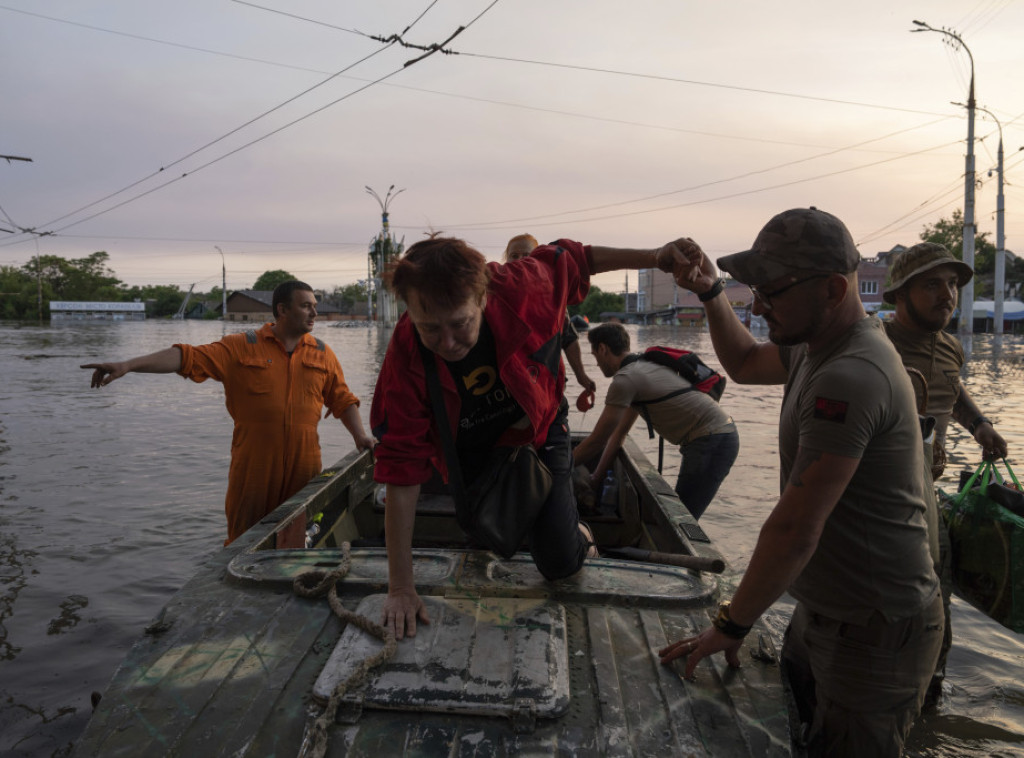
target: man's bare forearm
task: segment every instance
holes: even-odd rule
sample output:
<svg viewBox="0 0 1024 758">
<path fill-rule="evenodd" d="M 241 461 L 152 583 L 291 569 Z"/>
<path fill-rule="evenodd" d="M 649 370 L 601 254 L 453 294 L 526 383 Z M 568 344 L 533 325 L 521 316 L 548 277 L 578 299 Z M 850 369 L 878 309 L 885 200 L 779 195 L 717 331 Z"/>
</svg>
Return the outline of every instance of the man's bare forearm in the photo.
<svg viewBox="0 0 1024 758">
<path fill-rule="evenodd" d="M 181 370 L 182 362 L 182 350 L 177 347 L 171 347 L 153 353 L 124 360 L 128 372 L 143 373 L 173 373 Z"/>
<path fill-rule="evenodd" d="M 658 268 L 658 250 L 609 247 L 604 246 L 592 245 L 591 250 L 592 273 L 594 274 L 617 270 Z"/>
</svg>

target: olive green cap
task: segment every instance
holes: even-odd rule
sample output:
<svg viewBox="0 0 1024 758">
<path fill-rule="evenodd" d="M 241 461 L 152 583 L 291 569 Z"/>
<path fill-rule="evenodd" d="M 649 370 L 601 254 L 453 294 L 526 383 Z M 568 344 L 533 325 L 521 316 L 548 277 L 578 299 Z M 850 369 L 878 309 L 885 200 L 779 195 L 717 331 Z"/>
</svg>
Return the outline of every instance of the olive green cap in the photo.
<svg viewBox="0 0 1024 758">
<path fill-rule="evenodd" d="M 717 262 L 719 267 L 741 283 L 754 286 L 760 286 L 800 270 L 826 272 L 848 273 L 856 270 L 860 262 L 860 255 L 847 227 L 836 216 L 813 207 L 792 209 L 776 215 L 761 229 L 750 250 L 722 257 Z"/>
</svg>

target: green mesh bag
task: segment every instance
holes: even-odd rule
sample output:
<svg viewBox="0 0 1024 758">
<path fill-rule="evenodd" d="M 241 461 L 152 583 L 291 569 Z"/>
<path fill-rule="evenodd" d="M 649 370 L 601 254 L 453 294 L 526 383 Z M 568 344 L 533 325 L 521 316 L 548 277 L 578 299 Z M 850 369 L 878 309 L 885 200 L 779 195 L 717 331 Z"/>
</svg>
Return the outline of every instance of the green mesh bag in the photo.
<svg viewBox="0 0 1024 758">
<path fill-rule="evenodd" d="M 940 490 L 941 511 L 949 533 L 952 552 L 951 559 L 954 589 L 959 596 L 999 623 L 1017 632 L 1024 632 L 1024 494 L 1009 464 L 1003 460 L 1009 479 L 1003 477 L 994 463 L 986 461 L 966 480 L 958 493 L 948 495 Z"/>
</svg>

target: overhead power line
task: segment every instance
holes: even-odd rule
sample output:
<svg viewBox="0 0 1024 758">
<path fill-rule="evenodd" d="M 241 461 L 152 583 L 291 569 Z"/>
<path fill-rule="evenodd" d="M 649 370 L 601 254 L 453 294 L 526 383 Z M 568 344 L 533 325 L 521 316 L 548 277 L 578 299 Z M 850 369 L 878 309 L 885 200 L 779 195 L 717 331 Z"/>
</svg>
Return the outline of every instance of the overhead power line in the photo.
<svg viewBox="0 0 1024 758">
<path fill-rule="evenodd" d="M 870 168 L 906 158 L 931 152 L 954 143 L 945 143 L 939 145 L 906 154 L 852 167 L 753 189 L 655 208 L 572 220 L 571 223 L 586 223 L 655 213 L 717 202 L 783 188 Z M 570 222 L 563 220 L 535 223 L 532 226 L 541 227 L 563 225 Z M 437 224 L 437 228 L 453 229 L 464 228 L 453 224 Z M 517 226 L 507 226 L 496 224 L 485 229 L 520 228 Z M 485 228 L 476 227 L 477 232 Z M 398 228 L 412 228 L 399 226 Z"/>
<path fill-rule="evenodd" d="M 822 153 L 721 179 L 709 181 L 683 188 L 638 198 L 578 209 L 546 214 L 487 222 L 472 222 L 464 224 L 440 224 L 441 227 L 454 228 L 485 228 L 510 224 L 518 224 L 555 218 L 564 220 L 565 216 L 578 213 L 589 213 L 637 203 L 646 202 L 734 181 L 787 168 L 850 150 L 937 123 L 933 121 L 918 126 L 890 133 L 883 136 L 867 140 L 842 148 L 838 148 Z M 936 150 L 956 142 L 939 145 L 926 150 L 900 154 L 894 158 L 906 157 Z M 878 165 L 874 163 L 868 165 Z"/>
<path fill-rule="evenodd" d="M 445 45 L 475 23 L 497 4 L 498 0 L 494 0 L 467 24 L 458 27 L 443 43 L 422 47 L 424 54 L 405 63 L 403 67 L 369 82 L 365 85 L 270 132 L 153 188 L 140 193 L 110 207 L 46 233 L 54 234 L 112 211 L 179 181 L 228 157 L 248 148 L 361 92 L 388 79 L 408 67 L 442 50 Z M 128 186 L 64 215 L 40 225 L 50 226 L 115 197 L 157 176 L 167 168 L 178 164 L 234 134 L 249 125 L 335 78 L 391 46 L 392 42 L 385 42 L 383 47 L 350 65 L 319 83 L 238 127 Z M 402 31 L 408 30 L 423 17 L 433 4 Z M 22 233 L 33 230 L 21 229 Z"/>
<path fill-rule="evenodd" d="M 627 77 L 684 84 L 806 100 L 886 110 L 890 110 L 925 115 L 943 115 L 930 111 L 832 98 L 735 85 L 687 79 L 662 75 L 640 73 L 573 64 L 569 64 L 459 51 L 452 51 L 450 54 L 483 59 L 605 74 Z"/>
</svg>

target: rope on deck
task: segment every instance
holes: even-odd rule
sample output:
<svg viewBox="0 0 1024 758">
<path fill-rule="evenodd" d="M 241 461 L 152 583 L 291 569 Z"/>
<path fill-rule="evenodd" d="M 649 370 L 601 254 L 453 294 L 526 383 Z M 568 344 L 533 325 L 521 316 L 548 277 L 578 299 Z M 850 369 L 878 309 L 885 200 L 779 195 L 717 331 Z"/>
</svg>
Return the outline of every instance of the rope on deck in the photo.
<svg viewBox="0 0 1024 758">
<path fill-rule="evenodd" d="M 337 709 L 343 695 L 366 680 L 369 670 L 392 658 L 397 650 L 397 643 L 393 634 L 368 618 L 345 608 L 338 597 L 335 584 L 347 575 L 351 567 L 350 543 L 345 541 L 342 545 L 343 558 L 338 567 L 329 572 L 317 570 L 305 572 L 295 578 L 293 585 L 294 592 L 302 597 L 314 598 L 326 595 L 330 609 L 346 624 L 352 624 L 383 642 L 384 646 L 380 651 L 364 660 L 355 672 L 335 687 L 322 713 L 311 723 L 307 722 L 302 741 L 298 754 L 298 758 L 323 758 L 326 754 L 329 728 L 334 722 Z"/>
</svg>

